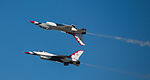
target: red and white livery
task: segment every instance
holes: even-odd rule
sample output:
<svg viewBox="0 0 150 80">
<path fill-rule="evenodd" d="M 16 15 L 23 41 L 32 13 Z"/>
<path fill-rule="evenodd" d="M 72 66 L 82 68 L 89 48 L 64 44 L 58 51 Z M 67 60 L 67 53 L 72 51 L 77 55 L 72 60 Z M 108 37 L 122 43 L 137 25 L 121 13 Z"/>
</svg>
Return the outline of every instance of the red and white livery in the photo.
<svg viewBox="0 0 150 80">
<path fill-rule="evenodd" d="M 42 51 L 36 51 L 28 52 L 24 52 L 27 54 L 40 56 L 41 59 L 49 60 L 62 63 L 65 65 L 63 66 L 68 66 L 69 64 L 73 64 L 77 66 L 81 65 L 80 64 L 79 58 L 82 54 L 84 51 L 82 50 L 78 50 L 78 51 L 74 53 L 69 56 L 63 55 L 57 55 Z"/>
<path fill-rule="evenodd" d="M 74 26 L 76 25 L 68 25 L 60 24 L 52 22 L 40 23 L 36 21 L 29 21 L 32 23 L 39 26 L 40 27 L 46 30 L 58 30 L 63 32 L 66 33 L 73 35 L 76 40 L 77 40 L 80 45 L 85 46 L 84 42 L 83 44 L 82 35 L 85 34 L 86 34 L 86 29 L 78 29 Z"/>
</svg>

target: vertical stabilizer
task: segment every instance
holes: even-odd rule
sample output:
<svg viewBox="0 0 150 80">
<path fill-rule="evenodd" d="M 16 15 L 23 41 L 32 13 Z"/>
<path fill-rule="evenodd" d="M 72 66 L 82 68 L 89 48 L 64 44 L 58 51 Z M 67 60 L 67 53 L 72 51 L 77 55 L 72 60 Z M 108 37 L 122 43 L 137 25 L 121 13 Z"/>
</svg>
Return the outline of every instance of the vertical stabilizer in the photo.
<svg viewBox="0 0 150 80">
<path fill-rule="evenodd" d="M 79 57 L 81 56 L 84 51 L 82 50 L 78 50 L 78 51 L 70 55 L 70 56 L 73 62 L 74 61 L 78 61 Z"/>
<path fill-rule="evenodd" d="M 77 34 L 73 35 L 76 40 L 77 40 L 80 45 L 85 46 L 85 44 L 83 42 L 82 38 L 82 34 Z"/>
</svg>

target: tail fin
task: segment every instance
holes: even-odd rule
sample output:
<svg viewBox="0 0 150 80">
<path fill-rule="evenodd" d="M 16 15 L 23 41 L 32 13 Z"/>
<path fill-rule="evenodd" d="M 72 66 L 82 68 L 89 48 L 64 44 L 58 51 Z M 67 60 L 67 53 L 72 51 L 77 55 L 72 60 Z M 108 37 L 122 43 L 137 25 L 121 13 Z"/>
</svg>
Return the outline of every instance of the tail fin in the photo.
<svg viewBox="0 0 150 80">
<path fill-rule="evenodd" d="M 77 40 L 80 45 L 85 46 L 84 42 L 83 44 L 82 34 L 76 34 L 74 35 L 73 35 L 76 40 Z"/>
<path fill-rule="evenodd" d="M 82 50 L 78 50 L 78 51 L 70 55 L 70 56 L 73 62 L 74 61 L 78 61 L 79 57 L 81 56 L 84 51 Z"/>
</svg>

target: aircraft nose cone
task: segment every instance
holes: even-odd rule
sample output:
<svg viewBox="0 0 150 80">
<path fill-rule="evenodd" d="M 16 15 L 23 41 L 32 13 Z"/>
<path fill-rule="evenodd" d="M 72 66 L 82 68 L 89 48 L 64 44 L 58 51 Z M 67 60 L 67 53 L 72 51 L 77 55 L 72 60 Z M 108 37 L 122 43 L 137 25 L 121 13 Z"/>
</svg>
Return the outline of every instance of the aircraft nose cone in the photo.
<svg viewBox="0 0 150 80">
<path fill-rule="evenodd" d="M 30 21 L 31 23 L 35 23 L 35 21 Z"/>
<path fill-rule="evenodd" d="M 32 54 L 29 52 L 24 52 L 24 53 L 28 54 Z"/>
</svg>

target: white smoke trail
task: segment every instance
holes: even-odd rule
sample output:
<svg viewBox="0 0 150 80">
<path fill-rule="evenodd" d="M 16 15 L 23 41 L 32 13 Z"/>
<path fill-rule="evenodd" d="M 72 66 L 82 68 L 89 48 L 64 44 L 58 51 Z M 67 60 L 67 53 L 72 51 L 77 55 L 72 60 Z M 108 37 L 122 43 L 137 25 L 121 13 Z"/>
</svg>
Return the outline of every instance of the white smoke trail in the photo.
<svg viewBox="0 0 150 80">
<path fill-rule="evenodd" d="M 87 65 L 85 66 L 96 68 L 103 69 L 115 72 L 119 72 L 120 73 L 129 75 L 141 78 L 150 79 L 150 74 L 142 74 L 134 72 L 124 71 L 126 70 L 121 70 L 109 67 L 97 65 L 85 63 L 80 63 L 85 65 Z"/>
<path fill-rule="evenodd" d="M 100 37 L 109 38 L 113 39 L 120 40 L 124 41 L 128 43 L 137 44 L 141 46 L 142 47 L 146 46 L 150 47 L 150 41 L 144 41 L 138 40 L 127 38 L 120 37 L 116 36 L 112 36 L 101 34 L 90 33 L 88 32 L 87 34 Z"/>
</svg>

